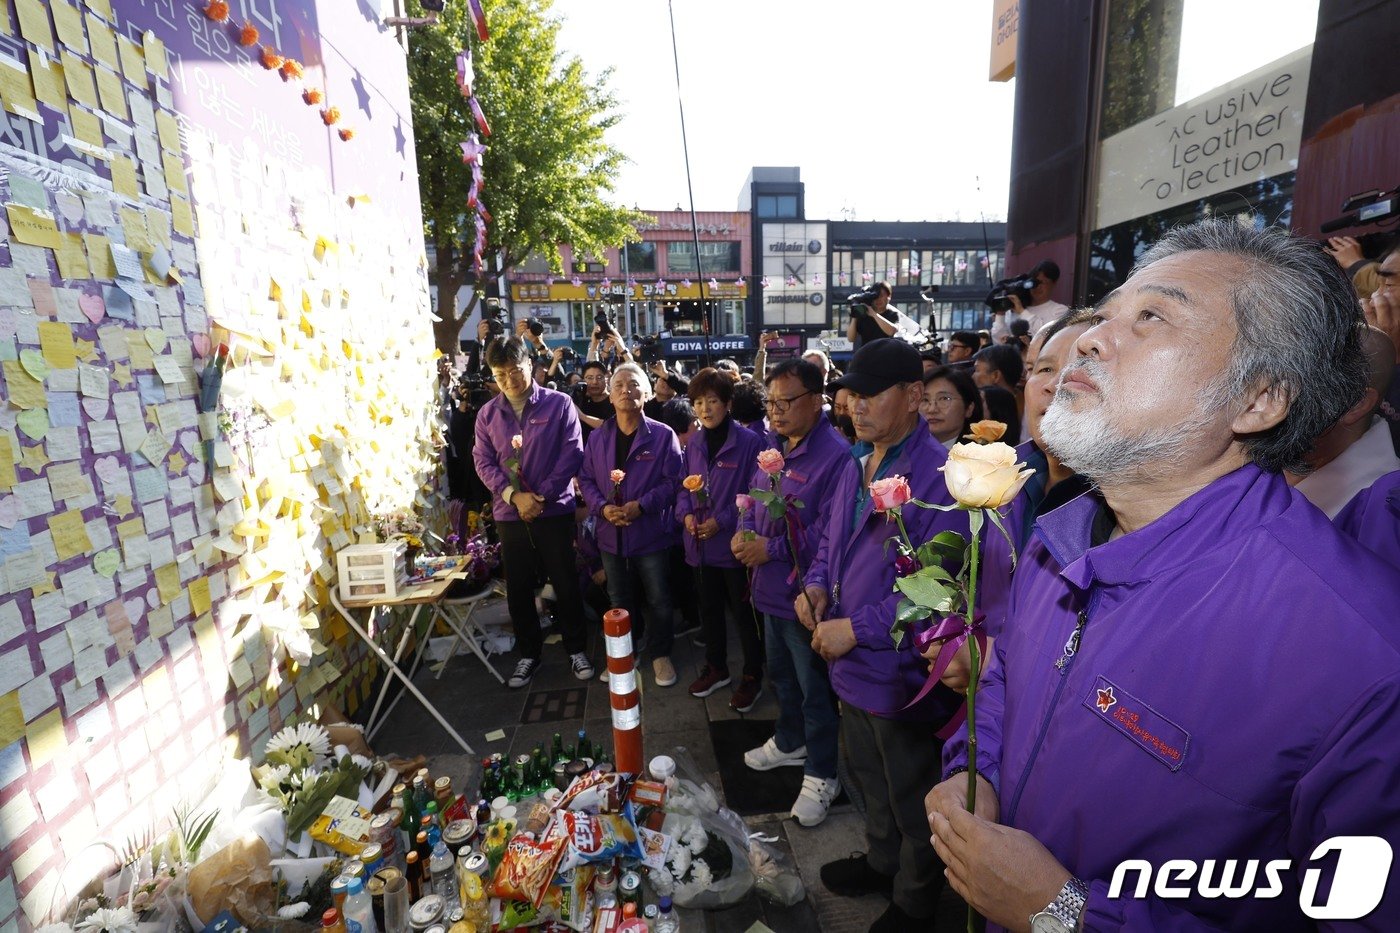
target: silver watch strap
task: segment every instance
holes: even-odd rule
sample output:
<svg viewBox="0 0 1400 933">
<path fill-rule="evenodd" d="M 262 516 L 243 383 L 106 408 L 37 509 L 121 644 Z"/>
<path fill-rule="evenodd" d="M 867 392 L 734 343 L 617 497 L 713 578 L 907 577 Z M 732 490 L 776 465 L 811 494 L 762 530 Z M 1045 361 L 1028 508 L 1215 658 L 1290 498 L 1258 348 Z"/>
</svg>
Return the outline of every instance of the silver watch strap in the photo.
<svg viewBox="0 0 1400 933">
<path fill-rule="evenodd" d="M 1087 901 L 1089 885 L 1081 879 L 1071 877 L 1064 885 L 1054 901 L 1045 909 L 1071 931 L 1079 928 L 1080 919 Z"/>
</svg>

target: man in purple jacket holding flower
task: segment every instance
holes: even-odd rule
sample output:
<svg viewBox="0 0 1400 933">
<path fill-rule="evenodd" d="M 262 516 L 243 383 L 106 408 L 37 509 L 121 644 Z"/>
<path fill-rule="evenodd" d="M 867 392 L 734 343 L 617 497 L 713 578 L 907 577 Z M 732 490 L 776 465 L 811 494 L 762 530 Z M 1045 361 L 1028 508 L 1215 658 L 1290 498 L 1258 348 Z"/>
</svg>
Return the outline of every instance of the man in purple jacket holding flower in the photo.
<svg viewBox="0 0 1400 933">
<path fill-rule="evenodd" d="M 1063 463 L 1094 481 L 1103 496 L 1083 496 L 1042 517 L 1017 571 L 1006 628 L 979 694 L 976 814 L 966 813 L 968 752 L 963 731 L 947 743 L 945 779 L 928 796 L 929 825 L 952 886 L 995 927 L 1035 931 L 1396 929 L 1400 899 L 1391 859 L 1400 837 L 1400 584 L 1394 569 L 1343 534 L 1284 480 L 1283 471 L 1302 469 L 1308 448 L 1362 393 L 1361 314 L 1346 276 L 1315 244 L 1277 229 L 1256 230 L 1229 219 L 1177 228 L 1144 254 L 1130 278 L 1098 306 L 1040 426 L 1046 444 Z"/>
</svg>

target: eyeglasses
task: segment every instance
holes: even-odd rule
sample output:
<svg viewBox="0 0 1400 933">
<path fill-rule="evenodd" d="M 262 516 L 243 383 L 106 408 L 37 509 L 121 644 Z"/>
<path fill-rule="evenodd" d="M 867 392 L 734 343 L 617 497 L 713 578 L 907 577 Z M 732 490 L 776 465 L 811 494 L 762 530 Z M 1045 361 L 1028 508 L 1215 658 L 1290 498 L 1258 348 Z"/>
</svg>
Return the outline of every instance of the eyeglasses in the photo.
<svg viewBox="0 0 1400 933">
<path fill-rule="evenodd" d="M 766 399 L 764 403 L 766 409 L 776 414 L 783 414 L 789 411 L 793 402 L 805 396 L 814 394 L 810 389 L 798 395 L 788 399 L 770 398 Z"/>
<path fill-rule="evenodd" d="M 503 385 L 510 383 L 528 381 L 530 378 L 530 373 L 523 368 L 516 367 L 508 370 L 499 370 L 493 369 L 492 373 L 498 385 Z"/>
<path fill-rule="evenodd" d="M 944 393 L 927 397 L 926 399 L 931 407 L 936 408 L 946 407 L 959 400 L 959 396 Z"/>
</svg>

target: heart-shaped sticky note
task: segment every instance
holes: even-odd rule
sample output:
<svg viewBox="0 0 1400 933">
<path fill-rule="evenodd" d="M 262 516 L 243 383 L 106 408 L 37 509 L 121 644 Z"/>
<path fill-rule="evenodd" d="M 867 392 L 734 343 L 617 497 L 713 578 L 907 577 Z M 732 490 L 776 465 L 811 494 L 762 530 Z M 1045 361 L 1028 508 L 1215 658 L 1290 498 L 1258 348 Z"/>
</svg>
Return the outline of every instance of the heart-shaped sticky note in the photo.
<svg viewBox="0 0 1400 933">
<path fill-rule="evenodd" d="M 50 368 L 48 363 L 39 350 L 28 348 L 20 351 L 20 361 L 23 369 L 36 380 L 41 381 L 48 375 Z"/>
<path fill-rule="evenodd" d="M 82 400 L 82 407 L 87 414 L 89 419 L 95 421 L 106 418 L 110 407 L 110 400 L 106 398 L 94 397 L 84 397 Z"/>
<path fill-rule="evenodd" d="M 104 483 L 109 483 L 121 473 L 122 468 L 120 462 L 114 457 L 108 456 L 97 459 L 93 465 L 94 471 Z"/>
<path fill-rule="evenodd" d="M 17 425 L 24 434 L 33 440 L 40 441 L 45 438 L 50 427 L 48 411 L 44 408 L 35 408 L 22 411 L 17 417 Z"/>
<path fill-rule="evenodd" d="M 207 357 L 210 347 L 210 341 L 208 336 L 204 334 L 194 334 L 191 339 L 193 348 L 197 356 L 202 359 Z"/>
<path fill-rule="evenodd" d="M 128 619 L 133 626 L 145 618 L 146 611 L 146 606 L 143 598 L 138 597 L 123 601 L 123 605 Z"/>
<path fill-rule="evenodd" d="M 85 317 L 94 324 L 99 323 L 105 316 L 106 311 L 104 298 L 99 294 L 91 294 L 85 293 L 79 297 L 78 304 Z"/>
<path fill-rule="evenodd" d="M 56 194 L 56 201 L 60 212 L 70 224 L 76 224 L 84 218 L 84 207 L 82 201 L 78 196 L 65 191 Z"/>
<path fill-rule="evenodd" d="M 167 345 L 167 336 L 163 331 L 156 329 L 148 329 L 144 332 L 146 341 L 153 352 L 158 354 L 162 352 Z"/>
<path fill-rule="evenodd" d="M 13 528 L 17 523 L 20 517 L 20 504 L 18 498 L 12 494 L 0 498 L 0 527 Z"/>
<path fill-rule="evenodd" d="M 114 548 L 99 552 L 93 559 L 93 566 L 97 573 L 105 577 L 111 577 L 116 571 L 120 564 L 120 555 Z"/>
</svg>

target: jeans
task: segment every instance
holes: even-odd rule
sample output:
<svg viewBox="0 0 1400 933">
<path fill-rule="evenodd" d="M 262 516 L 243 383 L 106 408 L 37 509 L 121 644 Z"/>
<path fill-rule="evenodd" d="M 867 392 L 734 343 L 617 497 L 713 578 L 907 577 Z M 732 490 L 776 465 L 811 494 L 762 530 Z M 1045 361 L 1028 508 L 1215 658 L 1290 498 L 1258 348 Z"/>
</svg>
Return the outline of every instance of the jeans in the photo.
<svg viewBox="0 0 1400 933">
<path fill-rule="evenodd" d="M 650 659 L 669 657 L 673 643 L 673 611 L 669 582 L 670 557 L 669 550 L 664 549 L 646 554 L 627 557 L 603 551 L 601 555 L 607 579 L 608 596 L 613 606 L 625 609 L 636 617 L 639 607 L 637 603 L 637 583 L 644 593 L 646 626 L 644 643 L 636 645 L 634 653 L 640 658 L 644 648 Z M 643 635 L 634 628 L 634 634 Z"/>
<path fill-rule="evenodd" d="M 572 514 L 550 517 L 541 517 L 530 523 L 522 521 L 498 521 L 496 525 L 501 544 L 501 556 L 506 578 L 507 602 L 521 659 L 539 659 L 543 642 L 535 599 L 535 588 L 541 569 L 556 593 L 555 615 L 567 653 L 573 654 L 585 651 L 582 600 L 575 563 L 576 523 Z"/>
<path fill-rule="evenodd" d="M 780 751 L 789 752 L 805 745 L 807 754 L 803 773 L 831 780 L 837 776 L 838 737 L 838 713 L 825 662 L 811 647 L 811 633 L 797 621 L 765 614 L 765 623 L 768 675 L 778 699 L 779 711 L 775 732 L 776 745 Z"/>
</svg>

